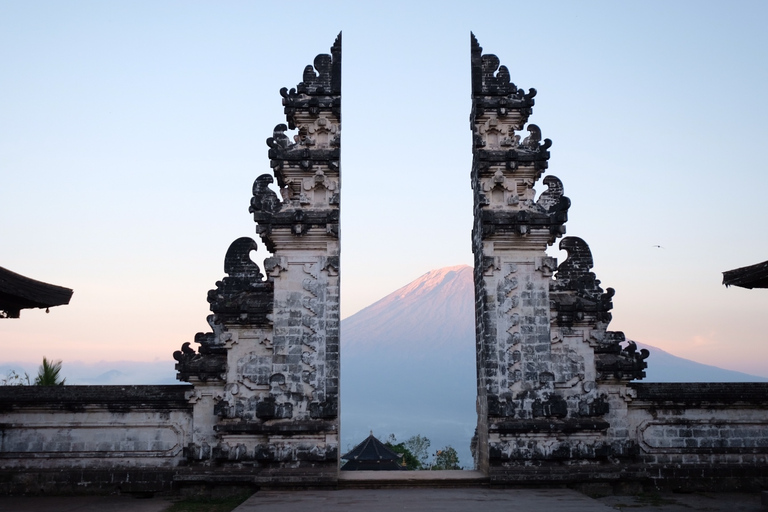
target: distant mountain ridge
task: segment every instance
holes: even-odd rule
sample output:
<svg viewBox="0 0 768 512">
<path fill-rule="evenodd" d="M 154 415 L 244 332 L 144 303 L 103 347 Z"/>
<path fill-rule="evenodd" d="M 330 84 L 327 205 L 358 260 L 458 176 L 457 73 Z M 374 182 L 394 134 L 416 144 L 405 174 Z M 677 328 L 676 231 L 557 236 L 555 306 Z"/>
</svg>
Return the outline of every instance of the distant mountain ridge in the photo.
<svg viewBox="0 0 768 512">
<path fill-rule="evenodd" d="M 342 321 L 342 357 L 359 355 L 366 352 L 405 350 L 410 357 L 437 356 L 441 354 L 474 353 L 475 348 L 473 268 L 467 265 L 458 265 L 430 271 L 413 281 Z M 646 378 L 642 381 L 655 382 L 733 382 L 768 381 L 766 378 L 695 362 L 672 354 L 656 347 L 638 342 L 640 348 L 646 348 L 651 352 Z M 440 353 L 429 353 L 436 350 Z"/>
<path fill-rule="evenodd" d="M 471 467 L 469 444 L 476 422 L 476 381 L 473 268 L 465 265 L 437 269 L 429 272 L 341 322 L 342 357 L 341 382 L 342 450 L 349 449 L 366 437 L 371 430 L 382 439 L 393 432 L 400 440 L 420 433 L 431 439 L 435 450 L 449 444 L 456 448 L 465 467 Z M 768 379 L 698 363 L 675 356 L 660 349 L 639 343 L 650 351 L 646 382 L 735 382 L 764 381 Z"/>
<path fill-rule="evenodd" d="M 343 356 L 369 350 L 421 347 L 423 349 L 441 347 L 450 351 L 469 349 L 474 353 L 474 291 L 472 266 L 460 265 L 431 271 L 342 321 L 342 338 Z M 468 347 L 463 347 L 462 341 L 472 340 Z"/>
<path fill-rule="evenodd" d="M 144 362 L 138 361 L 102 361 L 95 363 L 87 363 L 79 361 L 63 361 L 61 376 L 66 379 L 66 385 L 149 385 L 186 384 L 176 380 L 175 363 L 170 357 L 167 361 Z M 0 377 L 6 377 L 11 370 L 20 375 L 27 374 L 32 381 L 37 374 L 39 363 L 21 362 L 10 362 L 0 364 Z"/>
<path fill-rule="evenodd" d="M 459 265 L 430 271 L 341 322 L 341 421 L 342 451 L 348 450 L 367 437 L 371 430 L 382 439 L 393 432 L 402 441 L 415 434 L 425 435 L 432 440 L 432 452 L 449 444 L 457 450 L 465 467 L 472 467 L 468 444 L 476 424 L 476 381 L 473 268 L 467 265 Z M 65 361 L 62 372 L 68 384 L 117 385 L 144 384 L 183 384 L 175 379 L 174 361 L 169 357 L 167 361 L 145 362 L 116 361 L 93 363 Z M 756 382 L 768 379 L 699 363 L 675 356 L 658 348 L 639 343 L 640 347 L 650 350 L 646 382 Z M 0 375 L 5 376 L 11 370 L 28 373 L 33 380 L 39 363 L 7 363 L 0 366 Z"/>
<path fill-rule="evenodd" d="M 642 382 L 768 382 L 768 378 L 700 363 L 671 354 L 657 347 L 637 342 L 638 347 L 648 349 L 650 353 L 646 375 Z"/>
</svg>

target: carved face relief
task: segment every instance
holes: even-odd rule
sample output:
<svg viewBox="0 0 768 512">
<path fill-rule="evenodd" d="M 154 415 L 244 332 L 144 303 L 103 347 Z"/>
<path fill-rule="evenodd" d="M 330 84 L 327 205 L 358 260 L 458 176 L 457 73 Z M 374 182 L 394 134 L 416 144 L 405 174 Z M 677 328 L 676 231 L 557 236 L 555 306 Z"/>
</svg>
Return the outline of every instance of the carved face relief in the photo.
<svg viewBox="0 0 768 512">
<path fill-rule="evenodd" d="M 272 355 L 261 355 L 251 352 L 238 360 L 237 365 L 238 373 L 244 386 L 251 390 L 262 389 L 268 389 L 270 382 L 270 376 L 272 372 Z"/>
<path fill-rule="evenodd" d="M 483 181 L 482 188 L 486 196 L 489 200 L 489 205 L 493 208 L 501 208 L 509 204 L 515 204 L 518 200 L 517 189 L 516 184 L 514 179 L 507 178 L 501 170 L 497 170 L 491 178 Z"/>
<path fill-rule="evenodd" d="M 329 205 L 334 194 L 338 189 L 338 181 L 328 178 L 322 170 L 317 170 L 312 177 L 302 179 L 302 187 L 301 202 L 312 207 L 321 208 L 327 208 Z"/>
<path fill-rule="evenodd" d="M 487 150 L 494 150 L 511 149 L 517 147 L 520 139 L 519 135 L 515 134 L 513 125 L 506 121 L 500 121 L 496 115 L 492 115 L 486 122 L 478 126 L 478 131 L 484 147 Z"/>
<path fill-rule="evenodd" d="M 330 148 L 334 143 L 340 128 L 325 116 L 320 116 L 312 123 L 307 126 L 307 132 L 308 136 L 312 141 L 314 146 L 318 148 Z"/>
</svg>

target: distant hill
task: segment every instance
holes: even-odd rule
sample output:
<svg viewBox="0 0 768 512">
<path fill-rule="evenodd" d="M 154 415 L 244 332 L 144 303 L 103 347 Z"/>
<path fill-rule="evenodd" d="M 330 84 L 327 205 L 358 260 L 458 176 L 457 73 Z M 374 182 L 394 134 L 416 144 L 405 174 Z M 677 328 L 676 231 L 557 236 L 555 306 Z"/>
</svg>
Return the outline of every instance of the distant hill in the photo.
<svg viewBox="0 0 768 512">
<path fill-rule="evenodd" d="M 768 382 L 767 378 L 696 362 L 681 357 L 675 356 L 657 347 L 637 342 L 638 347 L 648 349 L 650 354 L 646 371 L 646 378 L 641 382 Z"/>
<path fill-rule="evenodd" d="M 476 388 L 473 273 L 471 267 L 464 265 L 433 270 L 341 322 L 342 358 L 341 384 L 342 442 L 341 450 L 345 451 L 364 439 L 371 430 L 382 439 L 393 432 L 400 440 L 420 433 L 431 439 L 433 451 L 449 444 L 456 448 L 464 465 L 471 468 L 469 444 L 476 422 L 475 404 Z M 723 382 L 768 381 L 768 379 L 698 363 L 672 355 L 660 349 L 638 343 L 651 352 L 646 382 Z"/>
<path fill-rule="evenodd" d="M 393 432 L 401 441 L 415 434 L 425 435 L 432 440 L 431 452 L 450 444 L 457 450 L 464 465 L 471 469 L 469 444 L 476 422 L 475 404 L 476 386 L 473 271 L 471 267 L 462 265 L 433 270 L 341 322 L 342 357 L 341 366 L 341 451 L 345 452 L 367 437 L 370 430 L 383 439 Z M 90 363 L 64 361 L 62 374 L 68 384 L 128 385 L 133 384 L 181 384 L 175 378 L 174 362 L 169 353 L 168 361 L 136 362 L 117 361 Z M 764 382 L 768 379 L 699 363 L 675 356 L 658 348 L 637 343 L 651 352 L 645 382 Z M 28 374 L 34 380 L 39 363 L 7 363 L 0 366 L 0 378 L 11 370 Z"/>
<path fill-rule="evenodd" d="M 393 432 L 401 441 L 417 433 L 430 437 L 432 452 L 449 444 L 458 450 L 463 464 L 471 468 L 469 442 L 475 427 L 476 372 L 475 359 L 472 268 L 465 265 L 433 270 L 341 322 L 342 353 L 341 378 L 342 453 L 362 440 L 372 431 L 381 439 Z"/>
<path fill-rule="evenodd" d="M 95 363 L 86 363 L 78 361 L 63 361 L 61 374 L 68 385 L 138 385 L 161 384 L 184 384 L 176 380 L 175 362 L 170 355 L 167 361 L 146 362 L 128 361 L 103 361 Z M 0 365 L 0 377 L 5 377 L 12 370 L 20 374 L 27 373 L 32 381 L 37 374 L 39 363 L 19 362 L 11 362 Z"/>
</svg>

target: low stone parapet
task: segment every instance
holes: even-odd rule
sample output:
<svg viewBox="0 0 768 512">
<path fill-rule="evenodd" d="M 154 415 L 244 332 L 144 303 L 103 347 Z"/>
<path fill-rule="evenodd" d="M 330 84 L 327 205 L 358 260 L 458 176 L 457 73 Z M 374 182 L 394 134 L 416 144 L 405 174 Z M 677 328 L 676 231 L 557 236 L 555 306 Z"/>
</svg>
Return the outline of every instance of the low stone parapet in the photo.
<svg viewBox="0 0 768 512">
<path fill-rule="evenodd" d="M 634 392 L 628 407 L 628 420 L 631 435 L 637 440 L 640 460 L 645 467 L 648 477 L 664 487 L 704 488 L 714 480 L 718 481 L 717 488 L 755 490 L 768 485 L 768 383 L 634 383 L 629 386 Z"/>
<path fill-rule="evenodd" d="M 28 386 L 0 387 L 0 493 L 67 493 L 110 491 L 133 492 L 156 492 L 172 489 L 174 471 L 184 459 L 183 452 L 190 439 L 192 427 L 192 408 L 185 396 L 192 386 Z"/>
</svg>

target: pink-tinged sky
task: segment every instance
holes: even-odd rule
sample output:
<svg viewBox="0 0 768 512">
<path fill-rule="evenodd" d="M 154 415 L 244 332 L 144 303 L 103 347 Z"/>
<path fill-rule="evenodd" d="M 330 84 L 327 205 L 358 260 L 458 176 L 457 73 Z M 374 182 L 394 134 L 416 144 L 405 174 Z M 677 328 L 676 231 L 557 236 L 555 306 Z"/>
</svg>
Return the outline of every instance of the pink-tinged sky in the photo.
<svg viewBox="0 0 768 512">
<path fill-rule="evenodd" d="M 0 250 L 0 267 L 75 290 L 71 305 L 50 311 L 24 311 L 20 320 L 0 320 L 0 347 L 5 361 L 59 358 L 66 360 L 163 360 L 206 326 L 206 293 L 223 275 L 223 257 L 232 239 L 256 234 L 247 210 L 253 178 L 269 170 L 265 140 L 284 119 L 278 89 L 295 86 L 317 53 L 327 52 L 339 30 L 344 32 L 343 120 L 342 299 L 345 317 L 434 268 L 471 262 L 469 31 L 474 31 L 486 52 L 498 54 L 519 87 L 538 89 L 532 120 L 552 142 L 549 172 L 561 178 L 572 203 L 568 232 L 590 243 L 601 283 L 616 288 L 613 328 L 635 339 L 698 361 L 768 376 L 768 290 L 725 289 L 720 272 L 768 259 L 766 192 L 768 181 L 762 149 L 768 137 L 768 30 L 768 3 L 744 1 L 728 8 L 721 2 L 410 2 L 308 3 L 0 0 Z"/>
</svg>

